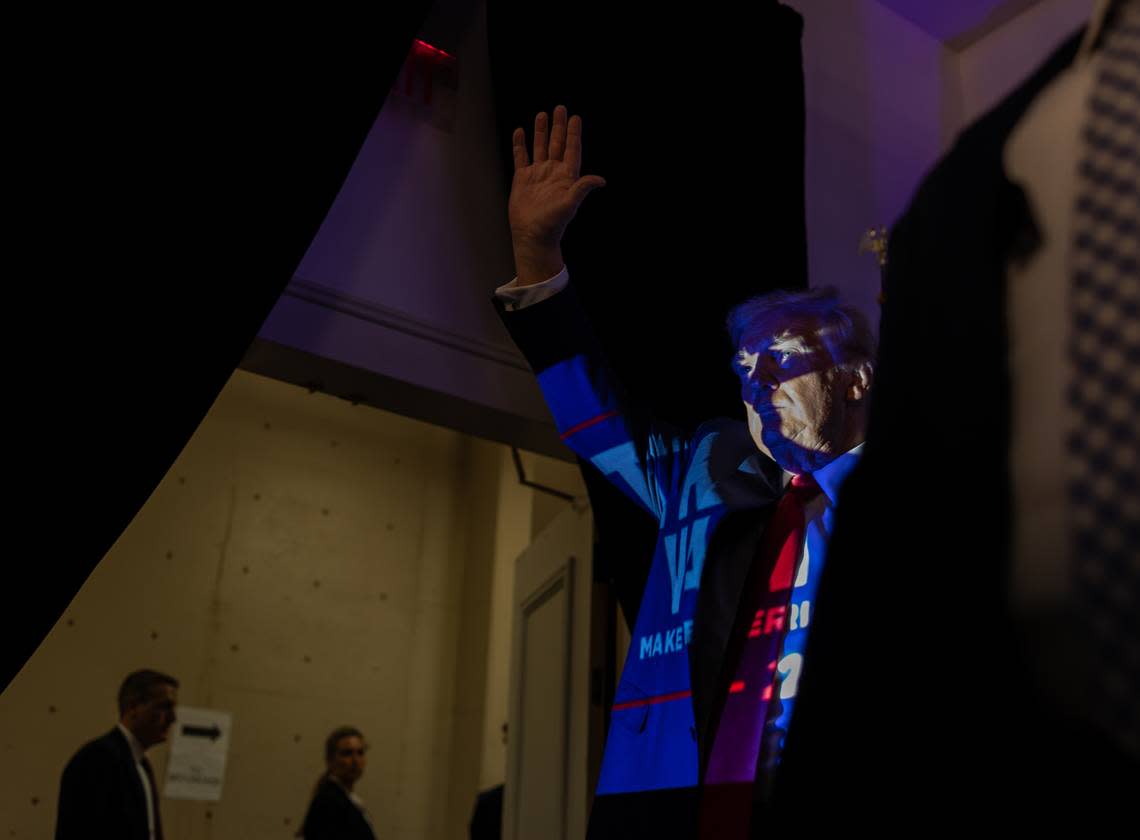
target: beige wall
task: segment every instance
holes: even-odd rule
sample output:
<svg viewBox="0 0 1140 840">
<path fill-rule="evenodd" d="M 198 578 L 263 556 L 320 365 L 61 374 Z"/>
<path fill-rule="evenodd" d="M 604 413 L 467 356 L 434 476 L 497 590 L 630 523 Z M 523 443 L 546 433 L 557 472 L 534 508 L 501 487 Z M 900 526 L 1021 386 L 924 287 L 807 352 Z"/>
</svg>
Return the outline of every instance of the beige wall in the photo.
<svg viewBox="0 0 1140 840">
<path fill-rule="evenodd" d="M 970 123 L 1017 87 L 1047 56 L 1066 37 L 1084 24 L 1092 11 L 1095 0 L 1043 0 L 956 54 L 963 110 L 963 125 Z"/>
<path fill-rule="evenodd" d="M 920 179 L 943 150 L 948 123 L 957 125 L 957 102 L 945 91 L 950 53 L 940 41 L 874 0 L 783 0 L 805 18 L 802 43 L 805 91 L 805 190 L 810 286 L 834 285 L 876 324 L 879 313 L 880 274 L 873 257 L 857 252 L 862 233 L 871 226 L 892 225 L 904 209 Z"/>
<path fill-rule="evenodd" d="M 92 576 L 27 666 L 0 698 L 0 831 L 10 837 L 47 837 L 52 832 L 60 769 L 79 744 L 108 730 L 115 721 L 114 696 L 120 679 L 133 668 L 154 667 L 179 677 L 183 704 L 231 711 L 234 728 L 222 802 L 162 801 L 168 840 L 286 837 L 295 832 L 321 765 L 322 741 L 330 729 L 346 721 L 363 728 L 373 749 L 359 790 L 384 838 L 463 837 L 476 789 L 502 781 L 501 723 L 506 717 L 510 576 L 513 558 L 529 540 L 536 508 L 531 491 L 518 487 L 506 448 L 238 371 L 158 489 Z M 528 455 L 528 471 L 556 474 L 567 491 L 582 492 L 571 466 Z M 161 788 L 165 773 L 166 747 L 151 751 Z"/>
<path fill-rule="evenodd" d="M 1064 37 L 1086 20 L 1094 0 L 1041 0 L 960 51 L 952 48 L 875 0 L 783 0 L 804 16 L 803 51 L 806 117 L 806 162 L 805 180 L 810 283 L 814 286 L 832 284 L 876 322 L 878 313 L 879 274 L 873 258 L 856 253 L 861 232 L 872 225 L 892 225 L 904 211 L 923 177 L 953 142 L 959 131 L 1020 83 Z"/>
</svg>

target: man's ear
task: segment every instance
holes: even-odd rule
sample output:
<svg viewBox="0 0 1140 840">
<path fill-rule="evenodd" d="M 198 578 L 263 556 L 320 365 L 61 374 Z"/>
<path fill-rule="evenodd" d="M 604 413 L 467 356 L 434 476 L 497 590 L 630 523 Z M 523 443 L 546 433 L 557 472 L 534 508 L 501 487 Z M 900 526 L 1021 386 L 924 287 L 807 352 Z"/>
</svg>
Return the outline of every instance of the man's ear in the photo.
<svg viewBox="0 0 1140 840">
<path fill-rule="evenodd" d="M 873 380 L 873 365 L 866 360 L 850 367 L 851 379 L 848 385 L 846 397 L 849 402 L 862 402 L 868 398 Z"/>
</svg>

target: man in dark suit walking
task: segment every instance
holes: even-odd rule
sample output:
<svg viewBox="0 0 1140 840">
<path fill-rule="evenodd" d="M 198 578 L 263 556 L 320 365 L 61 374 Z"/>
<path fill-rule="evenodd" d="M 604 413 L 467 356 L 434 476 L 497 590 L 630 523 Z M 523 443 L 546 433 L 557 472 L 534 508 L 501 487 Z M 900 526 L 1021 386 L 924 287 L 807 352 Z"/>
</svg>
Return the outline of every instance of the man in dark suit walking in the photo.
<svg viewBox="0 0 1140 840">
<path fill-rule="evenodd" d="M 139 670 L 125 677 L 118 694 L 119 722 L 110 732 L 84 745 L 66 765 L 61 780 L 56 833 L 56 840 L 103 837 L 119 840 L 163 840 L 157 788 L 152 768 L 145 755 L 147 749 L 165 740 L 176 716 L 178 680 L 154 670 Z"/>
</svg>

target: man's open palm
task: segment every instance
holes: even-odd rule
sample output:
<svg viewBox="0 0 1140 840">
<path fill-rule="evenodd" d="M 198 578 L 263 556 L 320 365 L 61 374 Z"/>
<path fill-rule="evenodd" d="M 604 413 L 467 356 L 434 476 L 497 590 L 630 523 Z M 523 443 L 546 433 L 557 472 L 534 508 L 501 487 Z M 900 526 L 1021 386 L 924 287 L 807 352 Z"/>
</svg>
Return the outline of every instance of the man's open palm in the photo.
<svg viewBox="0 0 1140 840">
<path fill-rule="evenodd" d="M 524 129 L 517 128 L 512 137 L 514 173 L 509 202 L 509 218 L 512 235 L 517 244 L 526 243 L 538 246 L 558 246 L 566 228 L 587 194 L 606 183 L 600 176 L 580 176 L 581 154 L 581 118 L 576 115 L 567 119 L 567 110 L 563 105 L 554 109 L 553 126 L 548 126 L 547 114 L 541 113 L 536 116 L 534 129 L 533 158 L 528 157 Z"/>
</svg>

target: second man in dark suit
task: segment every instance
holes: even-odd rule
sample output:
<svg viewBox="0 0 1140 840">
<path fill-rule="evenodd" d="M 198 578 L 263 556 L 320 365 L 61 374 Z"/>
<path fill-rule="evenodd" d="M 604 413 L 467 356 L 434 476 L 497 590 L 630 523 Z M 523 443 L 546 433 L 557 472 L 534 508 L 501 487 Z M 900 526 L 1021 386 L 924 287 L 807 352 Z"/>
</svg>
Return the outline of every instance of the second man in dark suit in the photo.
<svg viewBox="0 0 1140 840">
<path fill-rule="evenodd" d="M 118 694 L 119 722 L 111 731 L 83 746 L 70 760 L 63 771 L 59 796 L 56 840 L 102 837 L 124 840 L 163 840 L 158 801 L 158 792 L 152 768 L 145 755 L 147 749 L 165 740 L 176 716 L 178 680 L 153 670 L 139 670 L 125 677 Z"/>
</svg>

